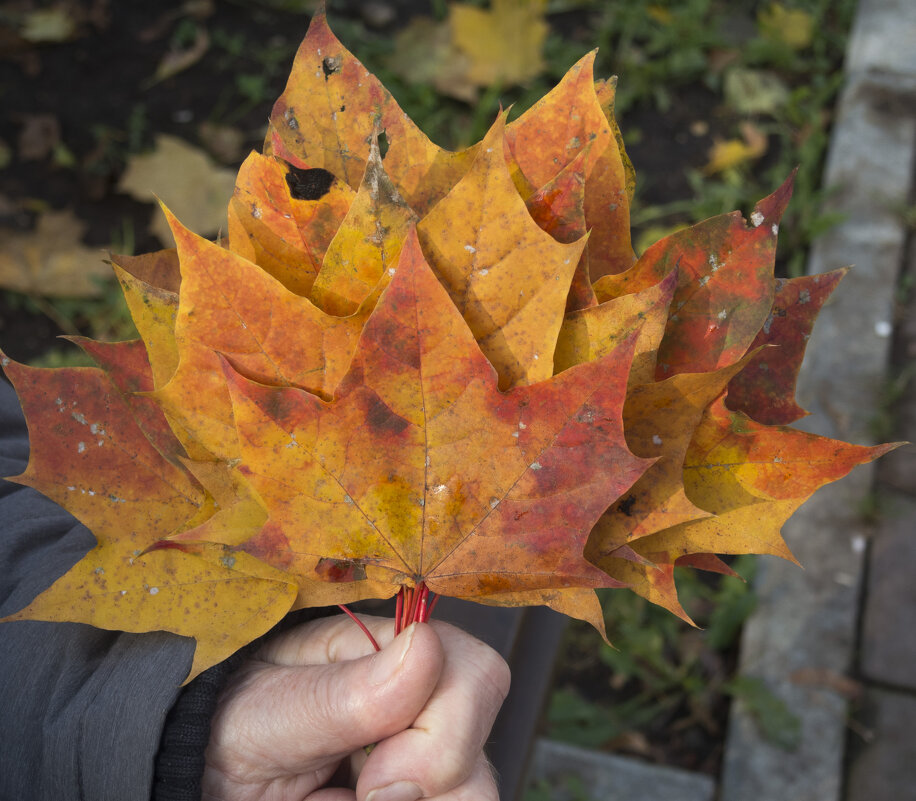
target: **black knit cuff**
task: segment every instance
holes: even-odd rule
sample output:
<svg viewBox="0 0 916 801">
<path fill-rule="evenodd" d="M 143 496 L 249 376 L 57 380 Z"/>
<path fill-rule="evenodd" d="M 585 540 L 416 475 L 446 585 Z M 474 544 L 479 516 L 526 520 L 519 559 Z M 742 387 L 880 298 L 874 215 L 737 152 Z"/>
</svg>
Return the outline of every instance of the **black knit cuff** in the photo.
<svg viewBox="0 0 916 801">
<path fill-rule="evenodd" d="M 184 688 L 166 718 L 155 766 L 152 801 L 200 801 L 202 792 L 202 779 L 205 763 L 205 751 L 210 737 L 210 726 L 220 695 L 230 675 L 239 667 L 249 652 L 249 647 L 234 653 L 230 658 L 199 675 Z"/>
</svg>

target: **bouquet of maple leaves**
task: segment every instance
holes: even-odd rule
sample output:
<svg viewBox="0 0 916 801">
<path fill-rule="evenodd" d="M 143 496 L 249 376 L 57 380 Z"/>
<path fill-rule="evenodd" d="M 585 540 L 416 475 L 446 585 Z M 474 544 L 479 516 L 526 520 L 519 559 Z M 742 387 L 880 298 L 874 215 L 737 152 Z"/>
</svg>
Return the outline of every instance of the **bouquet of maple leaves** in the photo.
<svg viewBox="0 0 916 801">
<path fill-rule="evenodd" d="M 98 368 L 37 369 L 1 359 L 22 401 L 31 434 L 30 465 L 15 481 L 32 486 L 68 509 L 95 534 L 97 546 L 23 610 L 7 618 L 78 622 L 124 631 L 169 630 L 198 642 L 189 679 L 267 631 L 290 610 L 398 595 L 397 626 L 427 618 L 437 593 L 498 605 L 544 604 L 605 629 L 595 588 L 626 587 L 686 619 L 673 582 L 675 564 L 730 573 L 717 554 L 762 553 L 793 559 L 779 532 L 783 523 L 814 490 L 893 446 L 860 447 L 786 428 L 805 413 L 794 401 L 794 386 L 810 327 L 843 271 L 788 280 L 773 278 L 778 223 L 791 194 L 791 180 L 758 204 L 747 222 L 735 211 L 665 237 L 636 260 L 630 243 L 629 208 L 635 178 L 613 115 L 615 82 L 594 80 L 590 53 L 543 99 L 512 123 L 501 113 L 482 142 L 458 153 L 431 144 L 380 83 L 336 39 L 319 11 L 296 57 L 287 88 L 274 107 L 263 154 L 252 153 L 239 172 L 225 241 L 205 241 L 166 211 L 178 249 L 111 259 L 142 340 L 112 343 L 76 339 Z"/>
</svg>

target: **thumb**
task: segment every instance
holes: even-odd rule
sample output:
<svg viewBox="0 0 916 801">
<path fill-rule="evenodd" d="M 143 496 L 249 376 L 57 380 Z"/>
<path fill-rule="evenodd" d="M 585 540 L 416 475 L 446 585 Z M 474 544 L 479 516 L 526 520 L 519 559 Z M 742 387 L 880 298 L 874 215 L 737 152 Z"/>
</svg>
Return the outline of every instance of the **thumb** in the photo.
<svg viewBox="0 0 916 801">
<path fill-rule="evenodd" d="M 223 751 L 224 756 L 237 759 L 255 749 L 260 767 L 249 766 L 267 780 L 320 768 L 368 744 L 378 742 L 409 728 L 426 704 L 439 679 L 445 659 L 440 640 L 430 626 L 413 624 L 376 654 L 330 664 L 286 665 L 255 663 L 227 694 L 215 721 L 210 745 Z"/>
<path fill-rule="evenodd" d="M 302 668 L 299 696 L 308 699 L 302 723 L 312 728 L 323 750 L 339 755 L 347 754 L 371 743 L 376 743 L 409 727 L 423 709 L 436 686 L 444 663 L 444 654 L 440 641 L 430 626 L 414 624 L 378 652 L 355 660 Z"/>
</svg>

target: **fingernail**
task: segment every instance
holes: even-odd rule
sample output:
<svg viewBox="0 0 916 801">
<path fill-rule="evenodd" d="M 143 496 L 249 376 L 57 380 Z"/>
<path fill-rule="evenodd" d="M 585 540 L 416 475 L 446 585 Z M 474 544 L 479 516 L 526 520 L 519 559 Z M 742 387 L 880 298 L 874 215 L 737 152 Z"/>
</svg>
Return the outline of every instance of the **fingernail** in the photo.
<svg viewBox="0 0 916 801">
<path fill-rule="evenodd" d="M 413 625 L 398 636 L 390 645 L 379 653 L 376 661 L 371 670 L 370 681 L 376 684 L 382 684 L 388 682 L 400 669 L 405 659 L 413 638 L 417 626 Z"/>
<path fill-rule="evenodd" d="M 400 781 L 372 791 L 366 797 L 366 801 L 417 801 L 423 797 L 422 792 L 418 786 L 412 782 Z"/>
</svg>

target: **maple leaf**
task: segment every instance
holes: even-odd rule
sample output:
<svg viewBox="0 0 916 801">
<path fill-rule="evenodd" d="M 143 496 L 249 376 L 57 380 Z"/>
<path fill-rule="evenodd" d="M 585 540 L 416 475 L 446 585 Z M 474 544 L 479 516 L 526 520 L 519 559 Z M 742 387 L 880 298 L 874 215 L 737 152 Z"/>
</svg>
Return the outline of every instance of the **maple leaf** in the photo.
<svg viewBox="0 0 916 801">
<path fill-rule="evenodd" d="M 120 283 L 130 314 L 146 348 L 154 389 L 163 386 L 173 374 L 179 362 L 178 347 L 173 334 L 178 307 L 178 290 L 180 282 L 177 251 L 171 249 L 139 257 L 131 257 L 112 255 L 111 264 Z"/>
<path fill-rule="evenodd" d="M 198 640 L 191 677 L 261 634 L 291 609 L 398 595 L 396 628 L 429 615 L 429 591 L 496 605 L 543 604 L 605 629 L 594 588 L 628 588 L 690 621 L 676 594 L 674 566 L 729 573 L 718 554 L 761 553 L 793 558 L 779 531 L 785 521 L 817 488 L 895 446 L 854 446 L 787 428 L 803 414 L 793 388 L 815 316 L 843 272 L 786 280 L 773 276 L 778 224 L 791 194 L 792 178 L 756 206 L 747 222 L 735 211 L 666 236 L 634 260 L 628 225 L 635 176 L 613 113 L 616 82 L 593 79 L 594 54 L 585 55 L 546 97 L 510 124 L 502 112 L 481 142 L 457 154 L 436 147 L 412 123 L 377 79 L 334 37 L 319 11 L 296 57 L 288 85 L 273 110 L 263 154 L 251 154 L 242 166 L 230 201 L 228 242 L 206 241 L 164 211 L 177 248 L 111 261 L 142 340 L 114 344 L 75 339 L 99 367 L 40 371 L 0 358 L 23 402 L 33 447 L 28 469 L 15 480 L 33 486 L 72 512 L 93 531 L 98 546 L 12 619 L 68 620 L 128 631 L 169 630 Z M 382 160 L 378 138 L 384 133 L 390 147 Z"/>
<path fill-rule="evenodd" d="M 160 133 L 156 138 L 152 152 L 133 155 L 128 159 L 126 168 L 119 181 L 118 190 L 146 203 L 158 197 L 177 208 L 182 217 L 198 230 L 209 234 L 225 228 L 225 202 L 233 187 L 235 177 L 230 169 L 219 166 L 202 150 L 189 144 L 180 138 Z M 164 245 L 169 239 L 168 224 L 160 217 L 152 222 L 151 229 Z"/>
<path fill-rule="evenodd" d="M 378 124 L 386 133 L 389 145 L 385 158 L 386 170 L 400 193 L 417 213 L 423 213 L 442 197 L 471 164 L 474 149 L 453 154 L 433 144 L 407 116 L 384 86 L 343 46 L 330 30 L 323 9 L 319 9 L 313 17 L 307 34 L 297 53 L 287 86 L 272 110 L 265 150 L 300 168 L 321 168 L 341 179 L 355 190 L 359 187 L 370 152 L 370 134 Z"/>
<path fill-rule="evenodd" d="M 636 260 L 630 243 L 629 220 L 629 202 L 632 197 L 625 157 L 617 138 L 617 127 L 613 117 L 614 90 L 611 85 L 596 86 L 593 75 L 594 51 L 571 68 L 560 84 L 507 128 L 507 141 L 512 154 L 526 180 L 534 187 L 541 187 L 552 180 L 577 157 L 583 156 L 582 172 L 584 181 L 583 212 L 586 228 L 590 230 L 589 273 L 593 280 L 605 274 L 623 272 Z"/>
<path fill-rule="evenodd" d="M 181 293 L 173 331 L 180 360 L 167 384 L 156 390 L 156 398 L 166 412 L 212 457 L 230 459 L 236 456 L 236 442 L 230 403 L 217 352 L 231 356 L 246 375 L 269 382 L 301 387 L 329 396 L 347 367 L 367 312 L 343 318 L 326 314 L 306 299 L 292 293 L 277 280 L 234 253 L 193 234 L 167 213 L 176 241 L 182 272 Z"/>
<path fill-rule="evenodd" d="M 395 584 L 424 582 L 432 591 L 468 598 L 531 590 L 605 586 L 608 578 L 581 556 L 588 533 L 608 502 L 627 489 L 650 463 L 631 454 L 623 441 L 622 410 L 632 339 L 600 359 L 571 369 L 554 379 L 500 394 L 494 370 L 423 258 L 416 236 L 408 238 L 395 275 L 363 331 L 351 368 L 330 404 L 301 390 L 259 386 L 227 371 L 241 447 L 239 470 L 252 484 L 268 508 L 268 524 L 242 548 L 279 568 L 297 573 L 310 573 L 321 558 L 360 565 L 365 576 Z"/>
<path fill-rule="evenodd" d="M 774 302 L 768 317 L 751 346 L 774 345 L 778 347 L 764 349 L 729 383 L 726 405 L 731 409 L 744 412 L 758 422 L 775 425 L 792 423 L 807 414 L 794 400 L 794 389 L 809 336 L 818 312 L 848 270 L 842 269 L 825 274 L 777 280 Z"/>
<path fill-rule="evenodd" d="M 480 86 L 521 84 L 539 74 L 543 70 L 542 48 L 549 28 L 544 18 L 547 0 L 493 0 L 492 7 L 488 10 L 461 3 L 450 3 L 449 8 L 449 25 L 455 45 L 468 59 L 468 80 Z"/>
<path fill-rule="evenodd" d="M 685 457 L 684 465 L 686 493 L 698 506 L 712 512 L 712 516 L 651 534 L 638 541 L 637 547 L 666 552 L 677 557 L 693 553 L 769 553 L 795 561 L 779 532 L 784 522 L 816 489 L 847 474 L 854 466 L 875 459 L 897 446 L 892 444 L 870 447 L 853 445 L 780 426 L 767 426 L 755 423 L 740 412 L 730 412 L 720 398 L 707 407 Z"/>
<path fill-rule="evenodd" d="M 348 185 L 321 168 L 300 170 L 276 159 L 252 153 L 241 166 L 228 214 L 230 249 L 255 263 L 293 292 L 302 295 L 309 293 L 320 270 L 327 249 L 351 206 L 355 193 Z"/>
<path fill-rule="evenodd" d="M 81 240 L 86 226 L 69 211 L 48 211 L 39 215 L 34 233 L 2 233 L 0 253 L 0 287 L 37 296 L 89 297 L 102 293 L 101 280 L 109 275 L 98 257 L 98 250 L 82 245 Z"/>
<path fill-rule="evenodd" d="M 30 619 L 81 622 L 99 627 L 138 632 L 163 629 L 195 638 L 198 643 L 189 678 L 225 658 L 276 623 L 289 609 L 296 593 L 294 584 L 277 572 L 257 567 L 260 577 L 171 550 L 144 552 L 169 534 L 208 513 L 207 495 L 189 472 L 163 456 L 146 437 L 135 416 L 137 408 L 128 403 L 103 370 L 92 368 L 36 370 L 2 357 L 2 365 L 21 393 L 32 440 L 27 471 L 11 480 L 35 488 L 70 511 L 93 532 L 98 544 L 80 561 L 26 607 L 5 620 Z M 134 358 L 143 352 L 130 348 Z"/>
<path fill-rule="evenodd" d="M 431 265 L 464 317 L 477 341 L 500 375 L 500 388 L 542 380 L 552 375 L 552 353 L 563 317 L 569 288 L 585 241 L 566 244 L 557 241 L 534 222 L 514 185 L 505 160 L 504 118 L 502 114 L 481 143 L 481 150 L 471 169 L 418 224 L 417 231 Z"/>
<path fill-rule="evenodd" d="M 677 268 L 678 286 L 672 303 L 665 334 L 658 352 L 657 378 L 661 379 L 680 372 L 704 372 L 731 364 L 743 356 L 764 324 L 771 309 L 775 290 L 773 268 L 779 221 L 791 195 L 792 181 L 791 176 L 778 191 L 757 203 L 748 226 L 739 212 L 718 216 L 673 234 L 651 246 L 629 270 L 618 275 L 606 275 L 596 282 L 595 291 L 599 300 L 614 298 L 653 285 Z"/>
<path fill-rule="evenodd" d="M 310 296 L 319 307 L 332 314 L 342 316 L 354 313 L 371 293 L 396 262 L 403 241 L 416 216 L 399 195 L 383 166 L 376 136 L 373 136 L 365 172 L 357 194 L 328 247 Z"/>
</svg>

